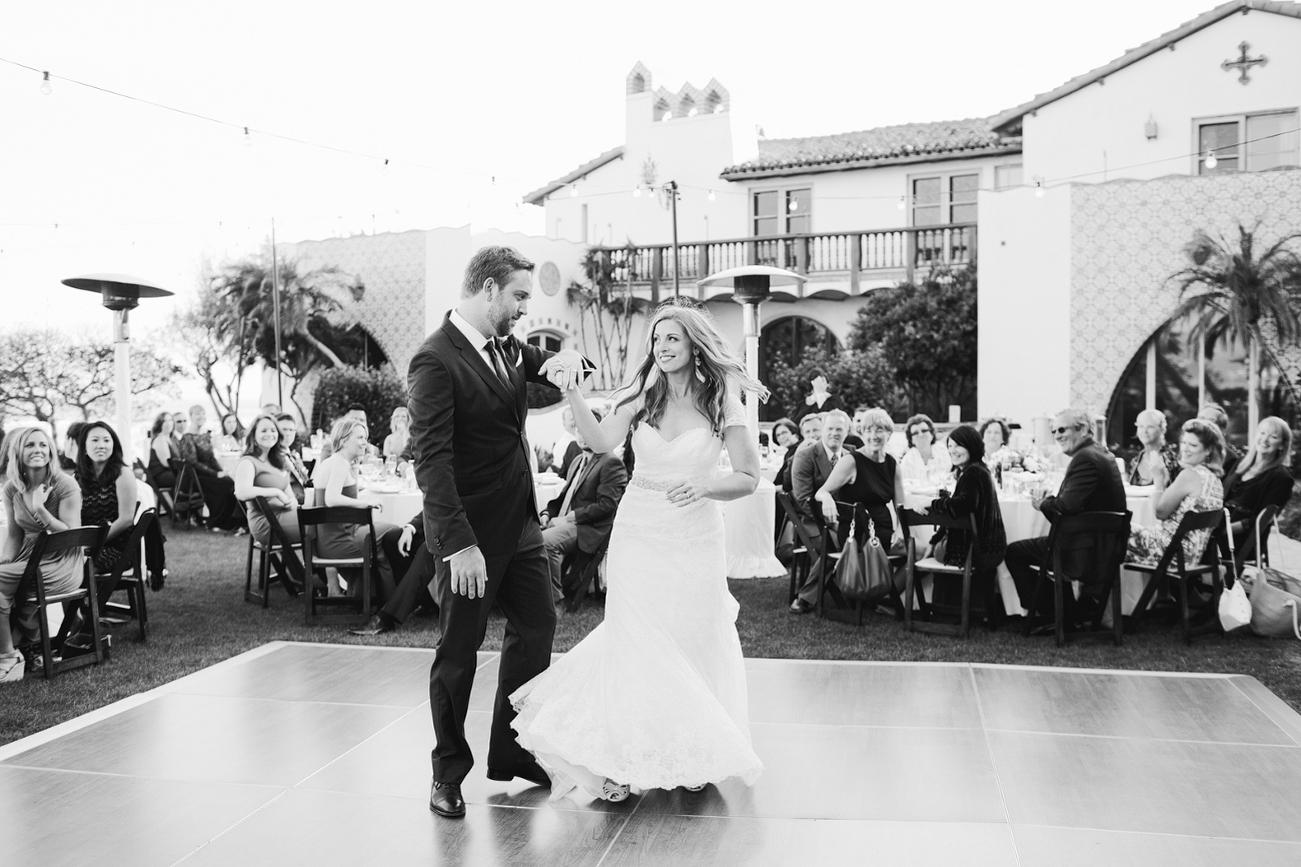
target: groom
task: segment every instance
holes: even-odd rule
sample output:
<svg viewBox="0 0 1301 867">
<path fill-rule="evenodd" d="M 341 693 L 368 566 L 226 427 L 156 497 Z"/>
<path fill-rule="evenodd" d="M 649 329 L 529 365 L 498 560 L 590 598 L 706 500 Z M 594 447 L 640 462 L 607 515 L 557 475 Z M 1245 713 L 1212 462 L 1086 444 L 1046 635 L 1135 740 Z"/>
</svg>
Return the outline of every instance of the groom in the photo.
<svg viewBox="0 0 1301 867">
<path fill-rule="evenodd" d="M 518 745 L 510 724 L 515 715 L 508 696 L 549 666 L 556 616 L 535 498 L 524 422 L 527 413 L 526 381 L 566 388 L 579 378 L 587 361 L 572 349 L 553 353 L 511 338 L 512 327 L 528 310 L 534 264 L 513 248 L 492 245 L 476 252 L 468 264 L 458 306 L 413 356 L 408 375 L 410 430 L 416 477 L 422 493 L 427 545 L 437 564 L 434 596 L 440 607 L 440 637 L 431 671 L 430 697 L 436 745 L 432 753 L 431 811 L 454 819 L 466 813 L 459 786 L 474 762 L 464 729 L 470 694 L 490 611 L 498 605 L 506 618 L 487 761 L 488 779 L 507 781 L 516 776 L 547 787 L 550 780 L 531 755 Z"/>
</svg>

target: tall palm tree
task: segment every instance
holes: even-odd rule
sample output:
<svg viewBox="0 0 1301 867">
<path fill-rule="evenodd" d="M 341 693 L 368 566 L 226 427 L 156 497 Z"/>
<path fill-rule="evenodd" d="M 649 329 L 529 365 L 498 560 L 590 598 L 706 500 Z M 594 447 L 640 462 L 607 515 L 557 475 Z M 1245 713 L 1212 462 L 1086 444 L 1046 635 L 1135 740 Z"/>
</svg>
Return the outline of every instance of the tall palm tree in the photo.
<svg viewBox="0 0 1301 867">
<path fill-rule="evenodd" d="M 590 324 L 596 344 L 595 355 L 599 358 L 597 384 L 599 388 L 608 389 L 622 385 L 627 368 L 629 346 L 634 318 L 650 306 L 650 302 L 634 296 L 631 283 L 631 269 L 628 265 L 634 250 L 630 245 L 622 259 L 594 250 L 588 252 L 582 263 L 586 285 L 572 281 L 566 292 L 567 304 L 580 308 L 580 334 L 586 351 L 590 351 L 587 339 L 587 330 Z M 626 271 L 626 281 L 622 286 L 616 277 L 621 267 Z"/>
<path fill-rule="evenodd" d="M 1249 230 L 1239 222 L 1237 242 L 1199 230 L 1184 250 L 1190 264 L 1170 277 L 1179 287 L 1181 301 L 1172 318 L 1178 319 L 1188 315 L 1196 317 L 1193 339 L 1216 341 L 1222 338 L 1239 339 L 1247 346 L 1249 365 L 1249 436 L 1254 434 L 1258 413 L 1256 398 L 1259 373 L 1258 352 L 1262 342 L 1262 324 L 1272 322 L 1280 346 L 1294 346 L 1301 342 L 1301 322 L 1295 306 L 1301 300 L 1301 259 L 1290 245 L 1301 237 L 1301 232 L 1293 232 L 1281 237 L 1257 255 L 1256 240 L 1259 222 Z"/>
</svg>

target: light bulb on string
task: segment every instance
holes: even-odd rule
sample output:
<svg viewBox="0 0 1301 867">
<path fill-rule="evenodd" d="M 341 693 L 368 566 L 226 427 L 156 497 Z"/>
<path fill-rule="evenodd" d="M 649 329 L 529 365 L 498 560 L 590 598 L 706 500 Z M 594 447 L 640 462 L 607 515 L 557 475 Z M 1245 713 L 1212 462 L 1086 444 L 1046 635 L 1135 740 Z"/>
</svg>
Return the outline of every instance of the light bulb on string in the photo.
<svg viewBox="0 0 1301 867">
<path fill-rule="evenodd" d="M 1204 162 L 1205 168 L 1208 170 L 1214 170 L 1218 163 L 1218 161 L 1213 150 L 1208 150 Z"/>
<path fill-rule="evenodd" d="M 48 71 L 44 71 L 42 81 L 40 85 L 40 91 L 43 95 L 48 96 L 52 94 L 52 83 L 50 78 L 50 74 Z"/>
<path fill-rule="evenodd" d="M 711 189 L 707 195 L 708 201 L 712 202 L 716 201 L 716 196 L 715 192 Z"/>
<path fill-rule="evenodd" d="M 901 196 L 897 204 L 897 209 L 901 211 L 906 209 L 906 196 Z"/>
<path fill-rule="evenodd" d="M 788 205 L 788 210 L 792 212 L 798 210 L 799 204 L 798 200 L 792 199 Z"/>
<path fill-rule="evenodd" d="M 633 189 L 632 194 L 634 198 L 640 198 L 642 195 L 642 190 L 640 185 Z"/>
<path fill-rule="evenodd" d="M 381 166 L 381 174 L 387 176 L 389 167 L 390 161 L 389 159 L 385 158 Z"/>
<path fill-rule="evenodd" d="M 577 185 L 571 185 L 570 194 L 570 198 L 577 198 L 579 194 L 578 191 Z"/>
<path fill-rule="evenodd" d="M 1042 198 L 1044 195 L 1044 187 L 1042 181 L 1036 181 L 1035 197 Z"/>
<path fill-rule="evenodd" d="M 250 132 L 248 127 L 244 127 L 244 134 L 243 143 L 245 147 L 251 147 L 252 143 Z"/>
</svg>

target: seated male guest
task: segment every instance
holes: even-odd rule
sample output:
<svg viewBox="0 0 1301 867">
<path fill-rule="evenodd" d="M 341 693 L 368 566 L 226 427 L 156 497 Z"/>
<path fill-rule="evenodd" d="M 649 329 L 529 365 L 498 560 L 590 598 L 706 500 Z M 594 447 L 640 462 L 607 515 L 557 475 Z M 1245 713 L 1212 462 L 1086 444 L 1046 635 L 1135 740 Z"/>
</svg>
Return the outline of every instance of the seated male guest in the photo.
<svg viewBox="0 0 1301 867">
<path fill-rule="evenodd" d="M 842 410 L 830 410 L 824 416 L 820 442 L 807 442 L 801 445 L 792 462 L 791 474 L 793 499 L 800 514 L 801 523 L 811 539 L 818 539 L 819 531 L 813 516 L 813 509 L 818 508 L 813 498 L 829 477 L 838 460 L 845 451 L 844 446 L 850 426 L 849 416 Z M 810 552 L 816 556 L 810 566 L 808 579 L 798 592 L 797 598 L 792 602 L 790 610 L 795 613 L 807 613 L 813 610 L 817 601 L 819 577 L 821 575 L 823 559 L 820 552 Z"/>
<path fill-rule="evenodd" d="M 1114 456 L 1105 448 L 1093 440 L 1088 413 L 1077 409 L 1068 409 L 1057 415 L 1052 429 L 1056 441 L 1070 461 L 1059 491 L 1056 495 L 1034 494 L 1031 503 L 1052 523 L 1062 516 L 1094 511 L 1124 512 L 1127 507 L 1123 483 Z M 1005 563 L 1015 583 L 1022 606 L 1031 612 L 1052 610 L 1052 596 L 1047 594 L 1041 599 L 1034 598 L 1038 574 L 1029 567 L 1042 565 L 1048 549 L 1047 536 L 1012 543 L 1007 548 Z M 1061 547 L 1063 573 L 1075 580 L 1084 580 L 1079 603 L 1093 611 L 1106 600 L 1098 599 L 1101 588 L 1095 585 L 1091 565 L 1096 557 L 1105 556 L 1106 552 L 1100 551 L 1092 535 L 1057 540 Z M 1065 592 L 1067 624 L 1075 622 L 1073 594 Z"/>
<path fill-rule="evenodd" d="M 575 438 L 583 452 L 571 462 L 565 486 L 557 497 L 550 502 L 541 513 L 542 534 L 549 565 L 554 601 L 558 606 L 564 598 L 561 572 L 564 559 L 578 551 L 592 555 L 609 539 L 615 513 L 627 485 L 628 475 L 622 460 L 611 452 L 596 454 L 589 449 L 580 432 L 576 431 Z M 593 409 L 599 422 L 603 413 Z"/>
<path fill-rule="evenodd" d="M 365 626 L 348 630 L 351 634 L 369 637 L 391 632 L 420 610 L 437 611 L 438 607 L 431 594 L 431 583 L 435 577 L 435 560 L 426 545 L 422 511 L 417 513 L 408 523 L 398 527 L 391 527 L 380 536 L 380 545 L 392 569 L 397 586 L 395 592 Z"/>
</svg>

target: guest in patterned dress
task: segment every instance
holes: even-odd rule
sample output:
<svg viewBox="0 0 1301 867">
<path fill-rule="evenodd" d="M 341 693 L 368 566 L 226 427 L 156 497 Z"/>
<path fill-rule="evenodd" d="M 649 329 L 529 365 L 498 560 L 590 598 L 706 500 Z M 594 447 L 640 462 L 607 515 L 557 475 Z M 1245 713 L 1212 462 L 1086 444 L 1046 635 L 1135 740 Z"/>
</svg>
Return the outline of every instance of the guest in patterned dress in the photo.
<svg viewBox="0 0 1301 867">
<path fill-rule="evenodd" d="M 1177 478 L 1180 468 L 1179 447 L 1166 441 L 1167 420 L 1163 413 L 1154 409 L 1148 409 L 1139 413 L 1136 420 L 1136 430 L 1139 448 L 1131 457 L 1127 479 L 1128 483 L 1135 486 L 1146 486 L 1154 483 L 1154 467 L 1160 465 L 1164 467 L 1166 479 Z"/>
<path fill-rule="evenodd" d="M 82 494 L 81 525 L 89 526 L 107 523 L 109 528 L 105 541 L 94 557 L 95 570 L 100 573 L 110 572 L 123 554 L 131 534 L 137 501 L 136 479 L 126 468 L 122 446 L 114 430 L 105 421 L 95 421 L 86 425 L 79 433 L 76 475 Z"/>
<path fill-rule="evenodd" d="M 245 506 L 249 529 L 256 541 L 263 546 L 271 545 L 269 521 L 255 503 L 256 497 L 262 497 L 275 513 L 278 523 L 291 543 L 300 542 L 301 534 L 297 516 L 298 500 L 291 488 L 291 475 L 284 452 L 281 447 L 282 435 L 275 418 L 269 414 L 261 414 L 254 419 L 246 435 L 244 452 L 236 464 L 234 476 L 235 495 Z"/>
<path fill-rule="evenodd" d="M 5 437 L 5 480 L 2 491 L 7 528 L 0 551 L 0 683 L 22 680 L 24 670 L 23 655 L 15 649 L 12 629 L 17 626 L 21 637 L 30 641 L 35 634 L 35 604 L 16 603 L 17 589 L 33 545 L 41 532 L 58 533 L 80 525 L 81 493 L 75 481 L 61 470 L 52 440 L 43 429 L 34 427 L 12 429 Z M 79 549 L 42 559 L 41 578 L 48 594 L 58 594 L 76 589 L 82 582 L 82 554 Z"/>
<path fill-rule="evenodd" d="M 1171 541 L 1182 518 L 1190 511 L 1209 511 L 1223 508 L 1223 489 L 1220 477 L 1225 456 L 1225 442 L 1218 426 L 1202 419 L 1191 419 L 1184 424 L 1179 446 L 1181 470 L 1172 483 L 1163 464 L 1154 469 L 1155 514 L 1161 522 L 1154 526 L 1136 528 L 1131 534 L 1128 549 L 1128 560 L 1155 565 Z M 1201 530 L 1189 534 L 1183 542 L 1185 563 L 1198 563 L 1209 539 L 1209 531 Z"/>
</svg>

